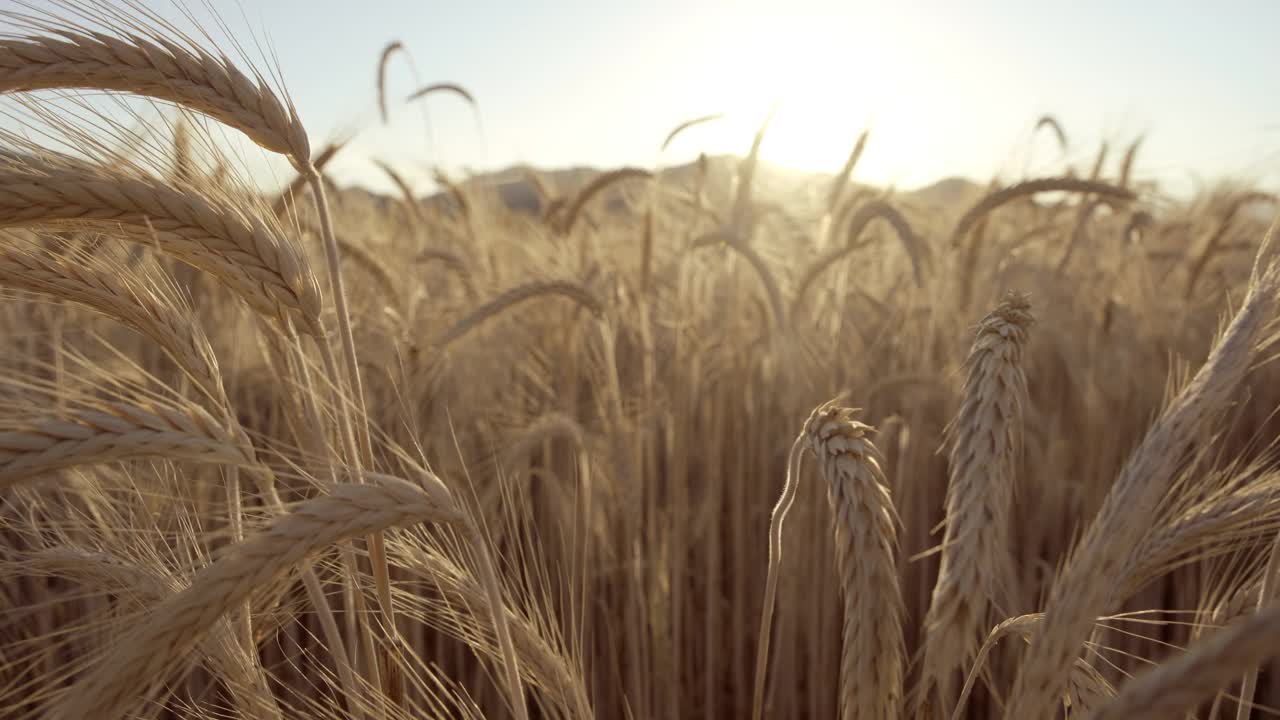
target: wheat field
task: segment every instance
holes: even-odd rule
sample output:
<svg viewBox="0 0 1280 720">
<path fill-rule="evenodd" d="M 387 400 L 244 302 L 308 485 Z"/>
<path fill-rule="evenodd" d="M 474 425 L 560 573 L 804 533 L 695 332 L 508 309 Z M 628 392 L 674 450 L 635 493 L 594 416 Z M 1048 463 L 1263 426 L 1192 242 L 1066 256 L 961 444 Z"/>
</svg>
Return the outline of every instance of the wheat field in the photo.
<svg viewBox="0 0 1280 720">
<path fill-rule="evenodd" d="M 1140 137 L 1120 155 L 1046 176 L 940 183 L 926 192 L 899 192 L 858 182 L 858 160 L 875 133 L 861 134 L 839 175 L 796 177 L 758 160 L 768 121 L 741 156 L 703 156 L 689 166 L 576 173 L 522 169 L 470 177 L 436 174 L 437 194 L 415 186 L 395 163 L 369 157 L 400 191 L 393 198 L 335 185 L 324 169 L 348 138 L 315 138 L 271 67 L 179 31 L 138 4 L 59 0 L 43 10 L 0 11 L 0 91 L 6 104 L 0 147 L 0 717 L 16 719 L 781 718 L 1256 718 L 1280 713 L 1280 481 L 1276 306 L 1280 291 L 1273 195 L 1227 181 L 1180 200 L 1144 178 Z M 228 149 L 228 138 L 289 163 L 294 180 L 271 188 Z M 397 43 L 368 62 L 383 120 L 395 105 L 381 83 Z M 408 103 L 442 91 L 476 103 L 465 86 L 424 86 Z M 1047 115 L 1032 130 L 1068 145 L 1063 126 Z M 717 117 L 680 123 L 663 144 Z"/>
</svg>

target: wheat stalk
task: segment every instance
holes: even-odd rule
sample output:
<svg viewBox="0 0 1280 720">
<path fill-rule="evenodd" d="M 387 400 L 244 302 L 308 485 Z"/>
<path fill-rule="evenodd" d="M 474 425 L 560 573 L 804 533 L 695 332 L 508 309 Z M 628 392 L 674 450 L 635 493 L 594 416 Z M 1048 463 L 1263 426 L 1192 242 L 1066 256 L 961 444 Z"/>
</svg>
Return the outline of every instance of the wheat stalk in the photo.
<svg viewBox="0 0 1280 720">
<path fill-rule="evenodd" d="M 1032 319 L 1028 297 L 1010 292 L 980 324 L 966 362 L 967 372 L 961 409 L 949 428 L 951 450 L 940 568 L 925 622 L 926 633 L 922 683 L 938 687 L 945 704 L 953 703 L 952 674 L 972 662 L 993 611 L 1007 615 L 1016 584 L 1008 534 L 1024 414 L 1028 401 L 1022 357 Z"/>
<path fill-rule="evenodd" d="M 798 489 L 798 480 L 803 458 L 802 452 L 806 436 L 803 429 L 793 443 L 788 456 L 787 468 L 783 490 L 777 503 L 772 511 L 768 539 L 769 545 L 767 575 L 757 649 L 752 719 L 759 720 L 763 717 L 765 690 L 767 679 L 768 659 L 778 582 L 782 558 L 782 537 L 783 524 L 793 505 Z"/>
</svg>

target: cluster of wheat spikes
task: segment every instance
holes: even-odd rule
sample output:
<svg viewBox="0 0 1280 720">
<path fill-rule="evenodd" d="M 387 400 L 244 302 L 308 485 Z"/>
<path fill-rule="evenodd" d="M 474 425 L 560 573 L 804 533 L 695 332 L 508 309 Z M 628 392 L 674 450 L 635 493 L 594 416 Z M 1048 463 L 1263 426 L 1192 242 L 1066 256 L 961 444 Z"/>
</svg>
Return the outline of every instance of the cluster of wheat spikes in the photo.
<svg viewBox="0 0 1280 720">
<path fill-rule="evenodd" d="M 1115 163 L 1104 145 L 1083 167 L 977 186 L 955 181 L 917 192 L 884 191 L 853 180 L 871 133 L 860 133 L 836 177 L 796 179 L 759 161 L 767 120 L 744 159 L 702 156 L 690 166 L 559 172 L 519 168 L 495 177 L 434 174 L 439 193 L 426 199 L 402 159 L 366 159 L 396 186 L 395 198 L 339 189 L 323 171 L 352 137 L 334 138 L 317 153 L 289 96 L 245 57 L 193 38 L 132 0 L 61 0 L 0 15 L 0 268 L 0 717 L 9 718 L 614 718 L 1251 718 L 1280 708 L 1280 461 L 1280 379 L 1271 363 L 1280 263 L 1260 210 L 1276 198 L 1230 181 L 1182 201 L 1141 177 L 1138 137 Z M 227 145 L 246 141 L 292 168 L 280 192 L 253 183 Z M 393 57 L 412 62 L 408 47 L 390 42 L 377 63 L 377 117 L 392 124 Z M 463 85 L 417 79 L 405 102 L 478 101 Z M 1028 150 L 1046 129 L 1066 160 L 1075 156 L 1061 123 L 1047 115 L 1028 128 Z M 720 114 L 676 124 L 659 149 L 715 126 Z M 811 455 L 821 482 L 803 479 Z M 827 398 L 856 398 L 856 412 Z"/>
</svg>

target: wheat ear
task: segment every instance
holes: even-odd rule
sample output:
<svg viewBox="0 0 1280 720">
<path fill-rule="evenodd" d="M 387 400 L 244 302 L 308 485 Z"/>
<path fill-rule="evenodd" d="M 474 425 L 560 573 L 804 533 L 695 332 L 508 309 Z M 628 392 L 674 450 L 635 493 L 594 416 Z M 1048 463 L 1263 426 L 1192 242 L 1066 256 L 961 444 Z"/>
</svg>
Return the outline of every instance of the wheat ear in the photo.
<svg viewBox="0 0 1280 720">
<path fill-rule="evenodd" d="M 1043 192 L 1072 192 L 1092 194 L 1117 200 L 1132 200 L 1135 196 L 1132 191 L 1103 182 L 1067 177 L 1059 178 L 1043 178 L 1024 181 L 988 194 L 983 197 L 963 214 L 951 233 L 950 244 L 952 248 L 959 248 L 973 227 L 990 212 L 1009 202 L 1019 198 Z"/>
<path fill-rule="evenodd" d="M 189 587 L 156 609 L 147 623 L 133 630 L 109 655 L 71 689 L 49 716 L 53 720 L 77 720 L 90 716 L 104 720 L 120 720 L 133 704 L 151 692 L 226 612 L 248 599 L 256 590 L 277 581 L 281 574 L 332 544 L 392 527 L 415 525 L 422 522 L 459 523 L 465 518 L 442 490 L 429 491 L 407 482 L 386 480 L 377 485 L 336 485 L 329 494 L 303 503 L 198 573 Z"/>
<path fill-rule="evenodd" d="M 553 281 L 532 282 L 509 289 L 473 311 L 455 324 L 435 341 L 435 347 L 442 349 L 463 337 L 489 319 L 498 315 L 508 308 L 542 296 L 557 295 L 570 299 L 594 315 L 602 313 L 604 308 L 602 302 L 583 286 L 570 281 Z"/>
<path fill-rule="evenodd" d="M 295 317 L 307 332 L 319 333 L 320 296 L 316 281 L 300 251 L 285 236 L 281 228 L 267 219 L 254 216 L 212 197 L 171 187 L 163 182 L 65 158 L 54 160 L 30 156 L 18 162 L 0 163 L 0 226 L 37 225 L 71 221 L 116 230 L 122 225 L 132 230 L 131 239 L 140 242 L 154 241 L 162 251 L 210 273 L 232 287 L 252 308 L 272 318 Z"/>
<path fill-rule="evenodd" d="M 954 672 L 971 664 L 994 610 L 1007 612 L 1016 581 L 1008 538 L 1017 455 L 1020 450 L 1024 409 L 1028 401 L 1022 356 L 1032 318 L 1027 296 L 1008 292 L 997 307 L 981 321 L 966 363 L 967 369 L 962 407 L 949 429 L 951 452 L 940 569 L 925 622 L 926 631 L 923 679 L 925 686 L 937 685 L 945 705 L 954 702 L 952 681 Z"/>
<path fill-rule="evenodd" d="M 219 58 L 191 44 L 180 42 L 157 31 L 147 31 L 148 37 L 130 33 L 114 35 L 68 28 L 44 28 L 53 35 L 0 39 L 0 93 L 61 89 L 103 89 L 142 95 L 187 107 L 235 128 L 266 149 L 287 155 L 296 162 L 305 162 L 311 153 L 308 138 L 293 106 L 279 98 L 261 81 L 248 77 L 223 56 Z"/>
<path fill-rule="evenodd" d="M 0 490 L 52 470 L 86 464 L 145 457 L 247 466 L 255 464 L 253 452 L 201 407 L 187 403 L 151 401 L 146 403 L 102 402 L 89 407 L 68 409 L 62 416 L 9 427 L 0 432 Z"/>
<path fill-rule="evenodd" d="M 1248 371 L 1263 327 L 1271 320 L 1280 280 L 1280 266 L 1265 263 L 1276 227 L 1274 223 L 1261 248 L 1245 301 L 1196 376 L 1171 402 L 1127 461 L 1098 514 L 1051 587 L 1045 609 L 1045 619 L 1017 673 L 1005 718 L 1013 719 L 1051 716 L 1073 662 L 1095 623 L 1117 596 L 1131 549 L 1150 531 L 1158 503 L 1171 477 Z"/>
<path fill-rule="evenodd" d="M 816 408 L 805 425 L 805 443 L 817 458 L 828 489 L 828 496 L 833 514 L 837 572 L 843 603 L 843 623 L 839 702 L 841 720 L 888 720 L 902 715 L 903 705 L 904 641 L 902 631 L 904 612 L 897 567 L 897 517 L 883 471 L 879 452 L 869 437 L 875 429 L 853 419 L 855 411 L 828 403 Z"/>
<path fill-rule="evenodd" d="M 6 246 L 0 248 L 0 284 L 80 304 L 131 327 L 157 344 L 180 366 L 212 401 L 225 402 L 221 377 L 214 353 L 200 326 L 170 298 L 155 288 L 144 285 L 123 268 L 103 269 L 81 262 L 69 262 L 48 254 Z"/>
</svg>

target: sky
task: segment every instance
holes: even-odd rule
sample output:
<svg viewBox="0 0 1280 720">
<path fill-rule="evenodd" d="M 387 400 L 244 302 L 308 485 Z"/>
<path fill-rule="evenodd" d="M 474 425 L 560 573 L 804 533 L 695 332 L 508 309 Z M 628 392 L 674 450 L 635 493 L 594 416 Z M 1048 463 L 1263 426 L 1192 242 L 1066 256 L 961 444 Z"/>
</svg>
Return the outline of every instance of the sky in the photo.
<svg viewBox="0 0 1280 720">
<path fill-rule="evenodd" d="M 1280 189 L 1280 23 L 1280 2 L 1040 2 L 980 0 L 969 2 L 770 1 L 520 2 L 405 0 L 185 0 L 201 18 L 207 3 L 245 41 L 251 32 L 269 52 L 316 146 L 346 131 L 357 135 L 330 168 L 340 183 L 391 189 L 372 159 L 382 160 L 425 187 L 435 165 L 455 174 L 525 163 L 540 167 L 662 166 L 687 162 L 700 152 L 745 154 L 755 128 L 776 100 L 780 108 L 761 152 L 764 159 L 810 171 L 838 171 L 860 131 L 870 127 L 869 144 L 855 175 L 859 181 L 913 188 L 956 174 L 979 180 L 1059 173 L 1065 161 L 1087 169 L 1104 140 L 1112 146 L 1107 167 L 1113 178 L 1127 144 L 1145 135 L 1136 174 L 1177 192 L 1230 175 Z M 379 54 L 394 39 L 409 51 L 392 57 L 387 70 L 391 123 L 379 122 L 375 86 Z M 442 82 L 460 83 L 476 98 L 479 112 L 452 95 L 438 94 L 408 105 L 402 99 L 419 86 Z M 726 118 L 688 130 L 663 154 L 658 148 L 672 127 L 696 116 L 725 112 Z M 1033 133 L 1037 118 L 1047 113 L 1059 119 L 1071 143 L 1065 158 L 1047 132 Z M 144 5 L 173 16 L 171 0 L 145 0 Z"/>
</svg>

